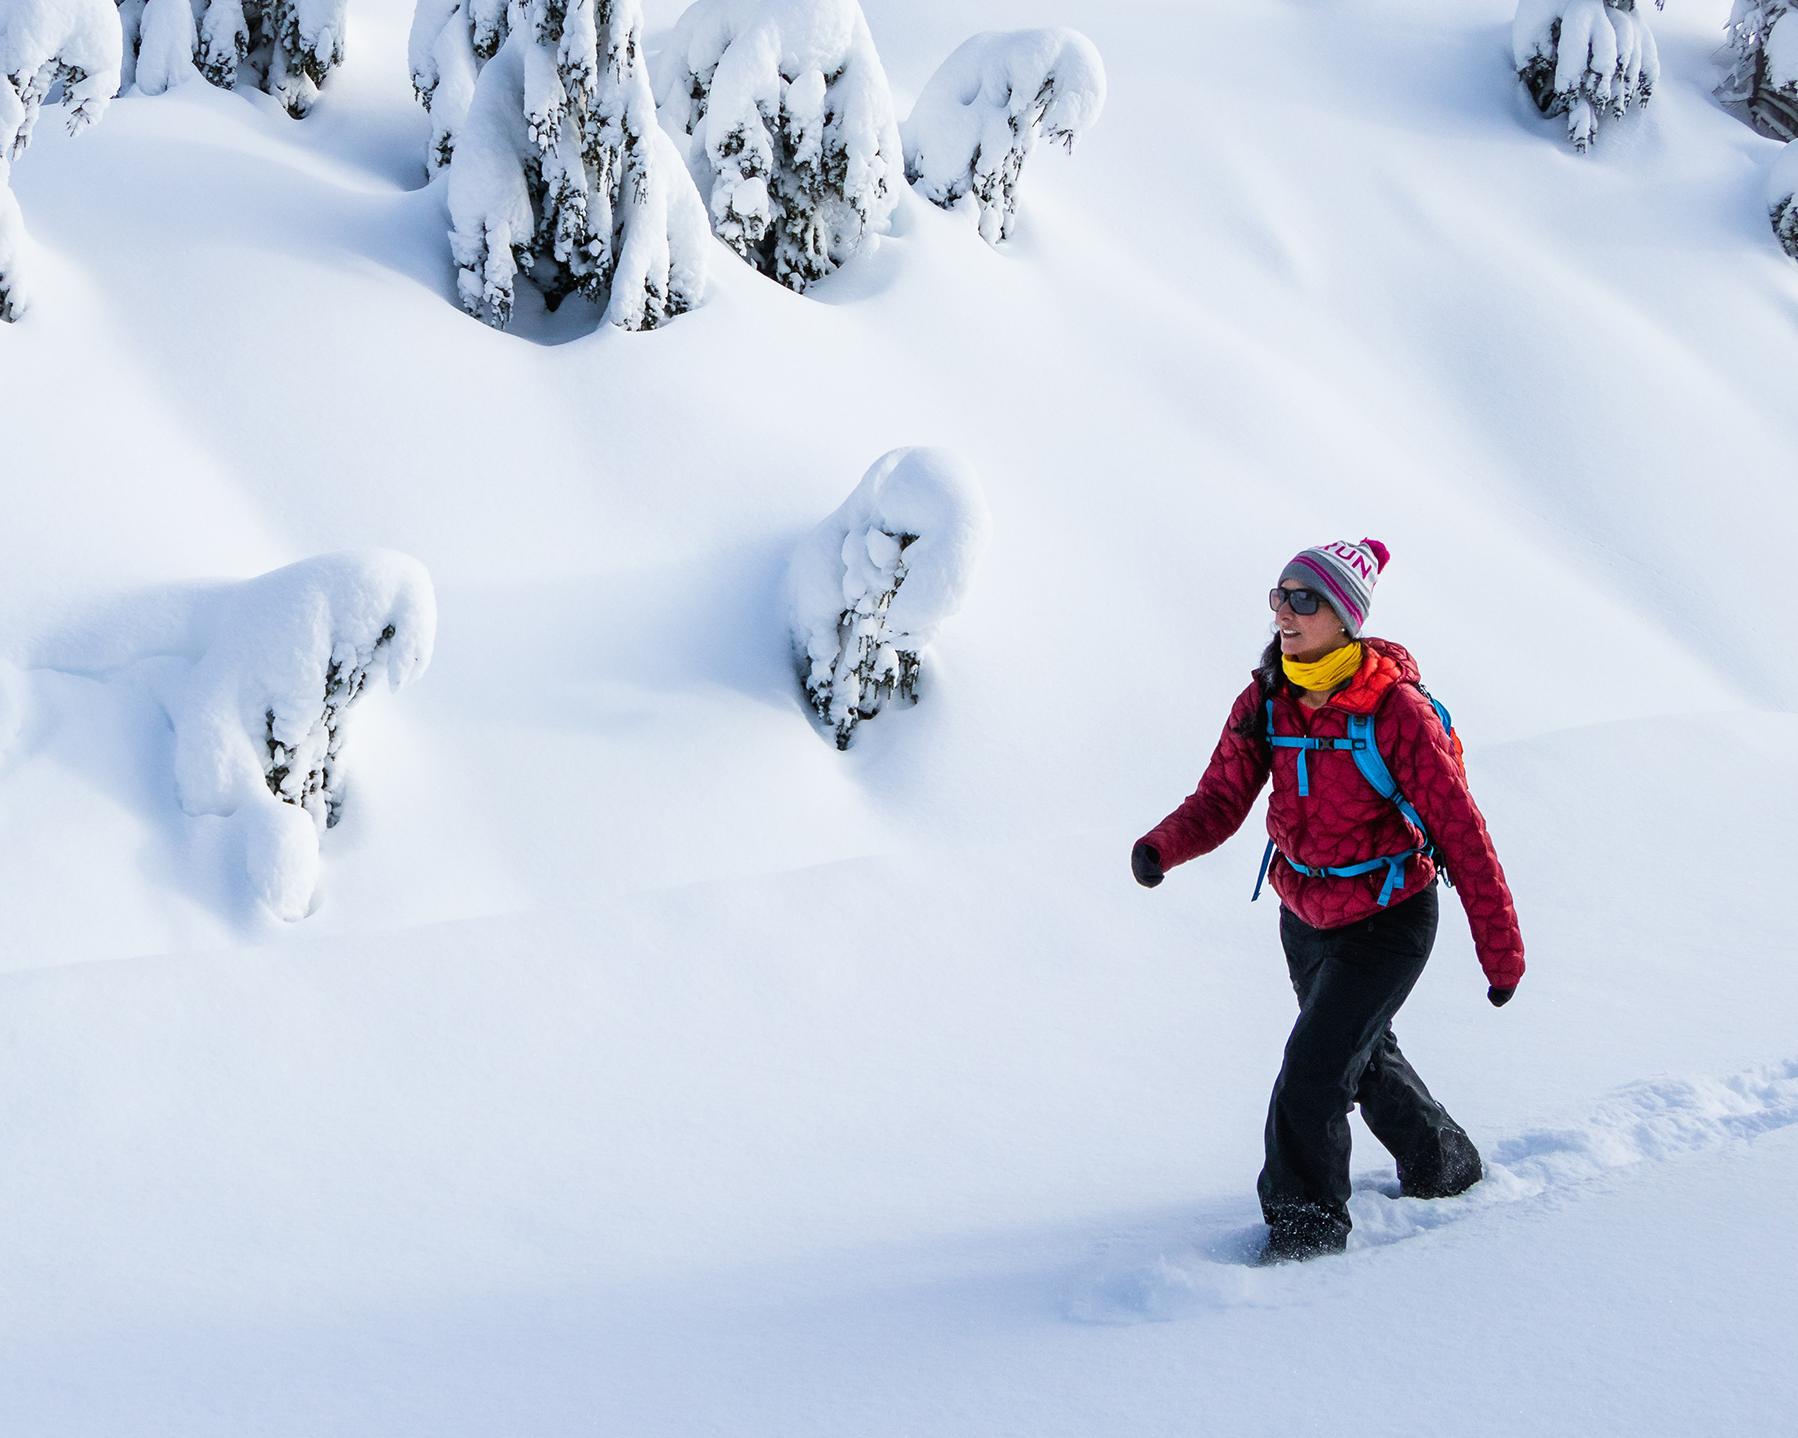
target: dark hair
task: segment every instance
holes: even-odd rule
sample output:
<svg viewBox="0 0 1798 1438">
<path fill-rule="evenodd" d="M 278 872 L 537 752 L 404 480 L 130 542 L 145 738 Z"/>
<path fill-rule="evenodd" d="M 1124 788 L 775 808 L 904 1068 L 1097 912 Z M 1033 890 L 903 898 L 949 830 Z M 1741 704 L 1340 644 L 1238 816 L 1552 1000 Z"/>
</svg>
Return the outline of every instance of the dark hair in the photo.
<svg viewBox="0 0 1798 1438">
<path fill-rule="evenodd" d="M 1264 702 L 1273 696 L 1285 682 L 1280 636 L 1276 633 L 1264 650 L 1253 672 L 1258 687 L 1260 702 L 1238 725 L 1235 732 L 1246 737 L 1264 738 Z"/>
</svg>

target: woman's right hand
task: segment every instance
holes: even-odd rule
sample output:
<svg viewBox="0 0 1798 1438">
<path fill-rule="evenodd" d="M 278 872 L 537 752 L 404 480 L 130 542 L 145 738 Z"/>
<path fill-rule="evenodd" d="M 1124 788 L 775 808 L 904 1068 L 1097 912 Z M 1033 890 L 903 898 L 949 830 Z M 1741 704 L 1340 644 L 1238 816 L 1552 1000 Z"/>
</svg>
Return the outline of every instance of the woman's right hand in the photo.
<svg viewBox="0 0 1798 1438">
<path fill-rule="evenodd" d="M 1133 849 L 1131 857 L 1132 872 L 1137 882 L 1145 888 L 1154 888 L 1162 882 L 1164 875 L 1160 854 L 1154 847 L 1145 842 L 1138 842 Z"/>
</svg>

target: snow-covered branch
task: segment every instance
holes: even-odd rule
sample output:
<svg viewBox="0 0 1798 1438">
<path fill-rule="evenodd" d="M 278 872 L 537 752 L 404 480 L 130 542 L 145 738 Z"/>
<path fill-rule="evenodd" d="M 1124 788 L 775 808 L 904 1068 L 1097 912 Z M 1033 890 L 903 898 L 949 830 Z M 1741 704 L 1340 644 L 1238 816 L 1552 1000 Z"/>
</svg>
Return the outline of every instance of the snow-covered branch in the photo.
<svg viewBox="0 0 1798 1438">
<path fill-rule="evenodd" d="M 161 94 L 197 73 L 224 90 L 246 82 L 277 98 L 290 115 L 301 118 L 312 108 L 330 71 L 342 62 L 347 0 L 116 0 L 127 46 L 123 80 L 145 94 Z"/>
<path fill-rule="evenodd" d="M 1521 0 L 1513 25 L 1513 55 L 1519 77 L 1543 116 L 1567 115 L 1567 134 L 1576 151 L 1586 151 L 1603 116 L 1622 118 L 1632 106 L 1646 105 L 1659 78 L 1658 51 L 1651 31 L 1635 0 Z"/>
<path fill-rule="evenodd" d="M 1798 143 L 1788 142 L 1774 161 L 1769 172 L 1767 195 L 1770 219 L 1777 239 L 1788 255 L 1798 261 Z"/>
<path fill-rule="evenodd" d="M 970 194 L 978 202 L 980 234 L 995 246 L 1009 234 L 1015 219 L 1021 173 L 1039 134 L 1072 150 L 1076 140 L 1098 120 L 1106 97 L 1106 76 L 1097 48 L 1079 31 L 1053 28 L 978 34 L 961 45 L 927 83 L 902 131 L 908 179 L 933 203 L 948 209 Z"/>
<path fill-rule="evenodd" d="M 788 575 L 790 619 L 802 683 L 814 710 L 831 730 L 838 750 L 849 748 L 857 723 L 875 717 L 888 702 L 916 703 L 923 652 L 962 603 L 988 542 L 991 521 L 977 475 L 961 457 L 939 448 L 908 448 L 891 451 L 871 468 L 848 500 L 801 543 L 791 562 Z"/>
<path fill-rule="evenodd" d="M 427 153 L 427 168 L 432 174 L 448 165 L 454 152 L 455 136 L 469 108 L 479 71 L 496 53 L 508 34 L 508 7 L 504 0 L 418 0 L 409 38 L 410 71 L 415 95 L 431 116 L 432 130 Z"/>
<path fill-rule="evenodd" d="M 256 896 L 279 918 L 303 918 L 316 888 L 320 833 L 338 822 L 344 801 L 343 754 L 350 712 L 374 678 L 397 690 L 417 677 L 430 663 L 436 625 L 434 591 L 423 567 L 406 556 L 377 551 L 318 557 L 225 590 L 210 610 L 199 659 L 166 700 L 175 729 L 175 777 L 180 804 L 189 815 L 236 816 L 246 828 L 246 864 Z"/>
<path fill-rule="evenodd" d="M 683 15 L 672 38 L 661 94 L 662 112 L 669 125 L 688 139 L 688 163 L 707 199 L 714 232 L 759 271 L 800 292 L 840 267 L 890 221 L 904 159 L 890 89 L 857 0 L 700 0 Z"/>
<path fill-rule="evenodd" d="M 58 89 L 71 135 L 99 120 L 119 87 L 122 42 L 117 10 L 110 0 L 6 0 L 0 7 L 0 320 L 14 321 L 28 305 L 21 259 L 26 240 L 22 216 L 10 186 L 12 164 L 27 148 L 44 101 Z"/>
<path fill-rule="evenodd" d="M 702 204 L 675 146 L 659 127 L 640 42 L 641 0 L 516 0 L 510 33 L 478 78 L 454 141 L 448 185 L 452 245 L 463 307 L 500 328 L 511 318 L 518 269 L 526 269 L 552 308 L 572 292 L 606 305 L 607 322 L 632 331 L 652 328 L 692 307 L 703 295 L 709 238 Z"/>
<path fill-rule="evenodd" d="M 1733 65 L 1715 92 L 1724 103 L 1745 105 L 1754 123 L 1771 136 L 1787 142 L 1798 136 L 1798 18 L 1793 18 L 1793 0 L 1735 0 L 1727 30 Z"/>
</svg>

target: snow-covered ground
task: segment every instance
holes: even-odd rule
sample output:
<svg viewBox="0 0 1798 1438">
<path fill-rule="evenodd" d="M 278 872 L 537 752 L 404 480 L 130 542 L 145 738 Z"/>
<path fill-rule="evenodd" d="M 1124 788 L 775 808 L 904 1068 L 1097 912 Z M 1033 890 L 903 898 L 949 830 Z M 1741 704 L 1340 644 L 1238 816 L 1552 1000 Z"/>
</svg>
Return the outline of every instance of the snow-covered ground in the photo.
<svg viewBox="0 0 1798 1438">
<path fill-rule="evenodd" d="M 1798 416 L 1789 400 L 1798 276 L 1766 222 L 1766 169 L 1778 152 L 1710 99 L 1727 0 L 1650 11 L 1663 71 L 1654 99 L 1575 157 L 1514 81 L 1504 0 L 1218 0 L 1190 7 L 1126 0 L 1055 13 L 1023 0 L 866 0 L 900 113 L 973 30 L 1076 24 L 1105 56 L 1107 110 L 1071 157 L 1039 145 L 1005 245 L 907 192 L 888 239 L 800 298 L 716 250 L 706 304 L 649 335 L 609 332 L 582 300 L 493 332 L 457 309 L 441 180 L 428 188 L 400 0 L 351 0 L 346 57 L 304 122 L 257 93 L 128 94 L 73 142 L 49 112 L 11 177 L 31 239 L 32 305 L 0 352 L 0 1431 L 25 1438 L 287 1435 L 738 1435 L 1773 1432 L 1783 1423 L 1797 1295 L 1783 1220 L 1798 1169 L 1798 953 L 1778 878 L 1798 791 L 1798 695 L 1785 616 Z M 1298 546 L 1366 533 L 1392 548 L 1369 630 L 1403 641 L 1454 714 L 1519 910 L 1532 968 L 1514 1004 L 1491 1010 L 1456 901 L 1399 1030 L 1418 1067 L 1487 1153 L 1493 1177 L 1463 1201 L 1400 1201 L 1384 1154 L 1358 1129 L 1355 1239 L 1345 1257 L 1297 1269 L 1246 1270 L 1262 1113 L 1291 1011 L 1270 903 L 1248 906 L 1261 822 L 1151 894 L 1129 880 L 1128 845 L 1188 791 L 1266 634 L 1265 589 Z M 436 657 L 413 685 L 357 706 L 343 822 L 324 836 L 315 912 L 284 924 L 259 905 L 230 820 L 182 812 L 166 678 L 196 653 L 196 596 L 313 555 L 379 547 L 417 557 L 436 589 Z M 789 652 L 786 561 L 884 451 L 923 443 L 957 450 L 981 477 L 992 538 L 968 598 L 929 656 L 922 704 L 880 715 L 839 755 L 810 719 Z M 681 7 L 648 3 L 652 61 Z"/>
</svg>

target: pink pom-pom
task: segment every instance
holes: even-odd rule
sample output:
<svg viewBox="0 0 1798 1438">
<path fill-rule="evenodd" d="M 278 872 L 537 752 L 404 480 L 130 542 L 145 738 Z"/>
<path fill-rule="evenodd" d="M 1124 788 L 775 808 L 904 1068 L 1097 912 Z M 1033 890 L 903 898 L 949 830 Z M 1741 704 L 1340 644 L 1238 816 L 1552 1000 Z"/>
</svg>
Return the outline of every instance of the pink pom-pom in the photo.
<svg viewBox="0 0 1798 1438">
<path fill-rule="evenodd" d="M 1385 545 L 1379 541 L 1369 538 L 1364 538 L 1362 544 L 1372 552 L 1382 570 L 1386 567 L 1389 559 L 1389 551 Z"/>
</svg>

